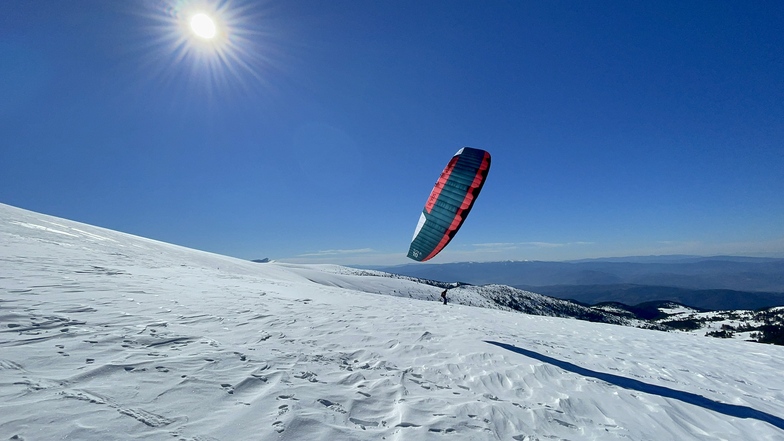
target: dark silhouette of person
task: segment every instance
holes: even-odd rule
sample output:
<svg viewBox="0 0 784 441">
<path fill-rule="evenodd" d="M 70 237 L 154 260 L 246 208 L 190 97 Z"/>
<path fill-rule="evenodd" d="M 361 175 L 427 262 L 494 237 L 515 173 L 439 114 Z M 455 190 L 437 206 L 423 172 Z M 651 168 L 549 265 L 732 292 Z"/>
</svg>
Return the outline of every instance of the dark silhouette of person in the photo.
<svg viewBox="0 0 784 441">
<path fill-rule="evenodd" d="M 446 305 L 447 305 L 447 293 L 448 289 L 445 289 L 441 294 L 441 296 L 443 300 L 443 304 Z"/>
</svg>

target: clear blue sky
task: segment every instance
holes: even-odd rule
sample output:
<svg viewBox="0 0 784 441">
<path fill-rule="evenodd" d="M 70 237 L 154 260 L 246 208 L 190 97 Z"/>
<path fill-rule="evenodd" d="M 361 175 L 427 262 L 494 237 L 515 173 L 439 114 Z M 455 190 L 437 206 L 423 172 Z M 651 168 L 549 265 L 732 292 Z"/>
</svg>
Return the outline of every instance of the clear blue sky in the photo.
<svg viewBox="0 0 784 441">
<path fill-rule="evenodd" d="M 213 51 L 189 37 L 177 20 L 186 14 L 189 1 L 4 0 L 0 5 L 0 202 L 15 206 L 182 245 L 248 259 L 267 257 L 284 261 L 385 264 L 414 262 L 404 258 L 422 208 L 441 169 L 462 145 L 489 150 L 494 160 L 485 188 L 461 232 L 433 262 L 501 260 L 550 260 L 647 254 L 701 254 L 784 255 L 784 1 L 335 1 L 219 2 L 218 25 L 229 37 Z"/>
</svg>

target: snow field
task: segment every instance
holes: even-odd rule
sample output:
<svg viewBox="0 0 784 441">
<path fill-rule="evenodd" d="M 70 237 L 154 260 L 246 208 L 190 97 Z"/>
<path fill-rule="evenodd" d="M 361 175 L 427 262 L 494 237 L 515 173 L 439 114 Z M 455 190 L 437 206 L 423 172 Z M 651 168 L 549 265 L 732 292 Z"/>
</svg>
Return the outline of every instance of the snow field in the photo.
<svg viewBox="0 0 784 441">
<path fill-rule="evenodd" d="M 0 439 L 321 440 L 654 440 L 784 440 L 784 380 L 778 371 L 784 362 L 784 349 L 779 347 L 473 307 L 438 303 L 440 289 L 406 280 L 367 275 L 335 266 L 258 264 L 187 249 L 0 205 Z"/>
</svg>

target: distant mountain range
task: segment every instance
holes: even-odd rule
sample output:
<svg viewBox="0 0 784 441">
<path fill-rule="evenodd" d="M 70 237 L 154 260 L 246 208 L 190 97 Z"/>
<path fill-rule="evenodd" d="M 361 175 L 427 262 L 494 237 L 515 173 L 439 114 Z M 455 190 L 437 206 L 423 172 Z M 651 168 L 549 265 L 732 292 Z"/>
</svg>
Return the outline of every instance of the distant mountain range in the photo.
<svg viewBox="0 0 784 441">
<path fill-rule="evenodd" d="M 590 305 L 605 302 L 618 302 L 629 305 L 655 301 L 671 301 L 702 309 L 715 310 L 756 309 L 784 305 L 784 259 L 729 256 L 706 257 L 705 256 L 654 256 L 600 259 L 560 262 L 530 261 L 474 262 L 439 264 L 412 264 L 375 269 L 398 274 L 436 280 L 455 280 L 476 285 L 501 284 L 564 299 L 571 299 Z"/>
<path fill-rule="evenodd" d="M 529 286 L 516 286 L 518 288 L 558 298 L 574 300 L 585 304 L 592 305 L 607 302 L 620 302 L 630 305 L 658 301 L 671 301 L 701 309 L 712 310 L 758 309 L 767 307 L 784 305 L 784 293 L 768 292 L 741 291 L 722 289 L 692 289 L 664 286 L 621 284 L 614 285 L 562 285 L 533 287 Z"/>
<path fill-rule="evenodd" d="M 415 282 L 414 289 L 394 290 L 390 295 L 422 298 L 421 286 L 427 285 L 439 288 L 449 288 L 449 297 L 453 303 L 519 312 L 534 315 L 575 318 L 579 320 L 667 331 L 681 331 L 719 338 L 732 338 L 765 343 L 784 345 L 784 307 L 769 307 L 752 310 L 741 308 L 734 310 L 706 310 L 671 301 L 653 301 L 630 305 L 617 302 L 602 302 L 595 305 L 584 305 L 574 301 L 561 299 L 504 285 L 490 284 L 479 286 L 462 283 L 451 283 L 390 273 L 346 268 L 343 274 L 378 279 L 390 278 Z M 368 286 L 383 286 L 380 282 Z M 355 289 L 361 285 L 350 283 Z M 334 286 L 335 280 L 329 282 Z"/>
</svg>

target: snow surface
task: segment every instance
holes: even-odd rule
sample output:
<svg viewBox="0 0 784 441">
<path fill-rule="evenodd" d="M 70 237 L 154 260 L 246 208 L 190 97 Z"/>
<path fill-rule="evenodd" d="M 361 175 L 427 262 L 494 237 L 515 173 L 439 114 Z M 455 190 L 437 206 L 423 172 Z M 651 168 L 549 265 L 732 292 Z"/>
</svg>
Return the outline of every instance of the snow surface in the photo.
<svg viewBox="0 0 784 441">
<path fill-rule="evenodd" d="M 110 439 L 189 440 L 549 440 L 784 440 L 784 351 L 782 347 L 458 305 L 440 305 L 437 287 L 334 266 L 255 263 L 193 250 L 0 205 L 0 440 Z"/>
<path fill-rule="evenodd" d="M 684 332 L 702 335 L 713 332 L 728 331 L 732 336 L 721 338 L 730 338 L 748 341 L 758 341 L 754 334 L 759 334 L 759 329 L 766 324 L 775 324 L 782 319 L 771 315 L 781 313 L 780 308 L 772 308 L 766 312 L 765 310 L 758 311 L 746 310 L 712 311 L 703 312 L 687 307 L 669 309 L 659 308 L 662 312 L 676 311 L 673 314 L 655 321 L 665 324 L 670 321 L 688 321 L 695 322 L 699 325 L 699 329 L 687 330 L 679 330 L 675 332 Z"/>
<path fill-rule="evenodd" d="M 670 316 L 678 316 L 699 313 L 699 310 L 686 306 L 672 303 L 669 307 L 662 307 L 658 308 L 661 312 Z"/>
</svg>

